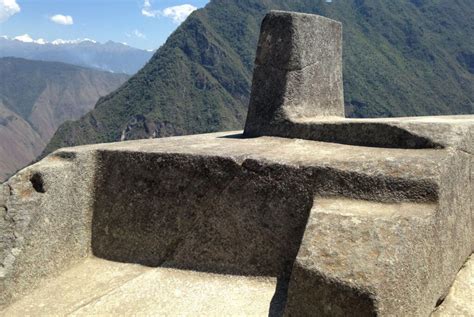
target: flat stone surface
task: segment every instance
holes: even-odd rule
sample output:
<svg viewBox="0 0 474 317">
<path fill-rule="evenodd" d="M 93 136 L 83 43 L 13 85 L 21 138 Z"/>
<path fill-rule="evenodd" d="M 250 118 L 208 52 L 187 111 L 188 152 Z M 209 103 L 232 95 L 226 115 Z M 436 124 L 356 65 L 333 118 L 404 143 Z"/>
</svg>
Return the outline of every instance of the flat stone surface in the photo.
<svg viewBox="0 0 474 317">
<path fill-rule="evenodd" d="M 408 217 L 412 216 L 419 217 L 424 217 L 431 216 L 435 212 L 436 206 L 433 204 L 425 204 L 404 202 L 394 203 L 382 203 L 374 201 L 356 200 L 351 200 L 339 198 L 316 198 L 314 205 L 314 212 L 317 213 L 332 214 L 354 218 L 361 217 L 383 218 L 400 217 Z"/>
<path fill-rule="evenodd" d="M 274 136 L 286 138 L 293 138 L 370 147 L 409 149 L 435 149 L 452 147 L 474 154 L 474 144 L 472 140 L 474 136 L 474 115 L 463 115 L 461 116 L 446 116 L 366 119 L 355 119 L 332 117 L 314 117 L 300 118 L 279 123 L 263 126 L 259 133 L 251 136 Z"/>
<path fill-rule="evenodd" d="M 21 299 L 0 313 L 1 316 L 50 315 L 67 315 L 73 312 L 107 294 L 131 280 L 151 269 L 142 266 L 130 264 L 125 264 L 92 258 L 88 258 L 81 263 L 74 266 L 57 277 L 45 281 L 41 287 Z"/>
<path fill-rule="evenodd" d="M 55 278 L 48 281 L 39 288 L 1 312 L 0 316 L 89 316 L 93 315 L 108 316 L 228 316 L 268 316 L 272 299 L 276 286 L 276 278 L 258 278 L 221 275 L 161 268 L 151 268 L 138 265 L 111 262 L 95 258 L 89 258 Z"/>
<path fill-rule="evenodd" d="M 246 160 L 255 160 L 298 167 L 310 166 L 319 167 L 331 167 L 342 170 L 374 175 L 386 175 L 394 177 L 433 179 L 437 179 L 440 165 L 448 157 L 446 152 L 433 149 L 414 150 L 410 149 L 399 149 L 353 146 L 341 144 L 275 137 L 243 138 L 241 130 L 181 137 L 172 137 L 160 139 L 141 140 L 116 143 L 89 145 L 62 149 L 57 152 L 67 152 L 112 151 L 142 153 L 163 153 L 192 155 L 206 157 L 219 157 L 232 159 L 240 164 Z"/>
<path fill-rule="evenodd" d="M 365 146 L 370 146 L 394 148 L 411 148 L 415 149 L 426 148 L 444 148 L 448 147 L 457 148 L 470 153 L 474 153 L 474 115 L 457 115 L 455 116 L 434 116 L 387 118 L 377 118 L 361 119 L 330 117 L 322 117 L 302 118 L 294 121 L 285 127 L 288 131 L 284 132 L 276 128 L 270 135 L 285 137 L 285 133 L 295 138 Z"/>
</svg>

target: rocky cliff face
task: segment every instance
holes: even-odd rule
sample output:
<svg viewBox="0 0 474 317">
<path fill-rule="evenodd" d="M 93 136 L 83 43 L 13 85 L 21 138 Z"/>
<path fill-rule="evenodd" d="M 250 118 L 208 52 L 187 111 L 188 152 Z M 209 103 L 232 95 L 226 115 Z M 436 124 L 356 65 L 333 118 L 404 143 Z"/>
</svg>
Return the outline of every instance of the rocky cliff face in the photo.
<svg viewBox="0 0 474 317">
<path fill-rule="evenodd" d="M 68 120 L 76 120 L 93 108 L 98 99 L 117 88 L 126 80 L 128 76 L 92 70 L 60 63 L 32 61 L 23 59 L 11 58 L 0 58 L 0 122 L 0 181 L 5 180 L 7 176 L 34 160 L 42 151 L 60 124 Z"/>
<path fill-rule="evenodd" d="M 213 0 L 204 9 L 196 11 L 187 19 L 158 51 L 146 66 L 119 90 L 101 100 L 92 112 L 76 122 L 69 122 L 61 127 L 48 146 L 46 152 L 65 146 L 187 134 L 242 128 L 249 99 L 251 79 L 259 26 L 264 14 L 273 9 L 287 10 L 318 14 L 343 22 L 344 90 L 347 113 L 353 117 L 375 117 L 474 113 L 474 77 L 472 67 L 474 20 L 474 2 L 470 0 L 379 1 L 375 0 L 335 0 L 330 3 L 324 0 L 243 0 L 235 1 Z"/>
</svg>

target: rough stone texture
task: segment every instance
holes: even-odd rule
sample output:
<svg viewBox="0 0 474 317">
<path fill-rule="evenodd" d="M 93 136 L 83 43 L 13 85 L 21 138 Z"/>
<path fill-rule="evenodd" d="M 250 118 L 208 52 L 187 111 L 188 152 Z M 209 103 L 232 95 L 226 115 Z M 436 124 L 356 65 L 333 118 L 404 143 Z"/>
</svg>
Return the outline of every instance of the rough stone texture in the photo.
<svg viewBox="0 0 474 317">
<path fill-rule="evenodd" d="M 89 154 L 64 153 L 60 155 L 53 155 L 39 163 L 26 168 L 0 187 L 0 308 L 4 306 L 39 284 L 42 279 L 58 272 L 63 268 L 79 261 L 90 253 L 93 186 L 92 179 L 94 160 Z"/>
<path fill-rule="evenodd" d="M 290 170 L 279 168 L 288 178 L 295 178 L 284 183 L 254 172 L 259 166 L 250 162 L 241 165 L 232 159 L 224 157 L 204 157 L 179 154 L 134 153 L 99 152 L 99 162 L 103 167 L 97 177 L 97 197 L 93 222 L 92 249 L 96 256 L 118 261 L 133 262 L 154 266 L 167 266 L 223 273 L 278 276 L 283 272 L 289 271 L 297 252 L 311 204 L 311 197 L 298 176 Z M 137 170 L 132 174 L 129 170 Z"/>
<path fill-rule="evenodd" d="M 303 315 L 318 311 L 323 315 L 341 315 L 356 311 L 361 314 L 396 315 L 428 315 L 446 294 L 457 272 L 472 251 L 472 183 L 471 179 L 472 155 L 448 146 L 442 149 L 405 149 L 373 148 L 303 140 L 268 137 L 245 139 L 234 133 L 214 134 L 88 146 L 66 149 L 21 172 L 4 185 L 3 189 L 29 188 L 30 195 L 49 195 L 49 206 L 41 212 L 66 224 L 77 221 L 75 227 L 63 226 L 52 234 L 50 230 L 35 223 L 36 231 L 25 232 L 23 240 L 38 241 L 35 253 L 24 243 L 14 250 L 14 244 L 3 245 L 2 252 L 21 254 L 4 272 L 3 299 L 20 294 L 15 285 L 38 285 L 43 278 L 65 268 L 90 252 L 97 256 L 116 261 L 238 275 L 273 276 L 283 284 L 290 279 L 287 307 L 288 315 Z M 12 214 L 35 212 L 28 199 L 13 195 L 5 205 Z M 29 179 L 33 171 L 41 172 L 45 181 L 45 194 L 36 193 Z M 55 242 L 55 237 L 77 237 L 71 244 Z M 37 263 L 58 264 L 46 272 Z M 28 275 L 14 275 L 23 267 L 28 267 Z M 53 165 L 56 181 L 49 181 Z M 11 224 L 3 220 L 2 226 Z"/>
<path fill-rule="evenodd" d="M 470 317 L 474 316 L 474 256 L 471 256 L 458 274 L 454 283 L 448 295 L 445 299 L 432 315 L 432 317 L 440 317 L 461 316 Z"/>
<path fill-rule="evenodd" d="M 319 116 L 344 116 L 342 72 L 342 25 L 338 22 L 319 16 L 307 14 L 272 11 L 263 19 L 255 64 L 252 89 L 245 131 L 245 136 L 257 136 L 270 125 L 278 124 L 291 120 Z"/>
</svg>

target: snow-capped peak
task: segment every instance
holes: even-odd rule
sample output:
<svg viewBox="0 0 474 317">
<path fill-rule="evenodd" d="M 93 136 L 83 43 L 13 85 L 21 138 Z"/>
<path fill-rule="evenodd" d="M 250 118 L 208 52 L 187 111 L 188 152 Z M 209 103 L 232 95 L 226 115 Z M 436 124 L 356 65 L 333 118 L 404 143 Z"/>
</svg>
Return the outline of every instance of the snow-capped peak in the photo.
<svg viewBox="0 0 474 317">
<path fill-rule="evenodd" d="M 51 42 L 51 44 L 56 45 L 73 44 L 77 44 L 85 42 L 97 43 L 97 41 L 87 38 L 82 39 L 70 40 L 57 39 Z"/>
<path fill-rule="evenodd" d="M 70 40 L 57 39 L 51 42 L 49 42 L 42 38 L 37 39 L 33 39 L 29 34 L 24 34 L 12 38 L 11 40 L 15 40 L 26 43 L 33 43 L 42 45 L 49 44 L 55 45 L 76 44 L 82 43 L 84 42 L 97 43 L 97 41 L 87 38 L 80 39 Z M 0 38 L 8 40 L 11 39 L 7 36 L 3 34 Z"/>
</svg>

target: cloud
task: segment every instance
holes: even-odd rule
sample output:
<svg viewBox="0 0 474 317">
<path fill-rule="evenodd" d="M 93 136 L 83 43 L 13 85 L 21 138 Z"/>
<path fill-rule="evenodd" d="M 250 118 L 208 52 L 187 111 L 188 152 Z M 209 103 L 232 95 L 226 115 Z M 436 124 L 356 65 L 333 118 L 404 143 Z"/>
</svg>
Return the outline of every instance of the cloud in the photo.
<svg viewBox="0 0 474 317">
<path fill-rule="evenodd" d="M 147 17 L 155 17 L 159 15 L 160 15 L 160 11 L 156 10 L 153 10 L 151 6 L 150 0 L 144 0 L 144 3 L 141 11 L 142 15 L 146 16 Z"/>
<path fill-rule="evenodd" d="M 163 10 L 163 15 L 167 17 L 172 18 L 175 23 L 180 23 L 184 21 L 191 13 L 197 9 L 195 6 L 189 4 L 185 4 L 183 5 L 169 7 Z"/>
<path fill-rule="evenodd" d="M 20 41 L 26 43 L 34 43 L 43 45 L 47 43 L 48 42 L 41 38 L 34 40 L 31 36 L 27 34 L 23 34 L 15 37 L 12 39 L 15 40 Z"/>
<path fill-rule="evenodd" d="M 153 10 L 151 4 L 150 0 L 144 0 L 144 3 L 141 12 L 143 16 L 150 17 L 155 17 L 162 16 L 170 18 L 176 23 L 182 23 L 191 13 L 198 8 L 190 4 L 185 4 L 166 8 L 163 10 Z"/>
<path fill-rule="evenodd" d="M 134 31 L 130 33 L 126 32 L 125 35 L 126 37 L 130 38 L 134 36 L 138 38 L 145 39 L 147 38 L 146 35 L 139 31 L 140 30 L 135 29 Z"/>
<path fill-rule="evenodd" d="M 20 7 L 16 2 L 16 0 L 0 0 L 0 23 L 7 21 L 10 17 L 20 12 Z"/>
<path fill-rule="evenodd" d="M 139 38 L 146 39 L 146 35 L 142 33 L 136 29 L 133 32 L 134 35 Z"/>
<path fill-rule="evenodd" d="M 73 24 L 73 20 L 72 16 L 66 15 L 58 14 L 51 17 L 50 20 L 55 23 L 65 25 L 71 25 Z"/>
</svg>

